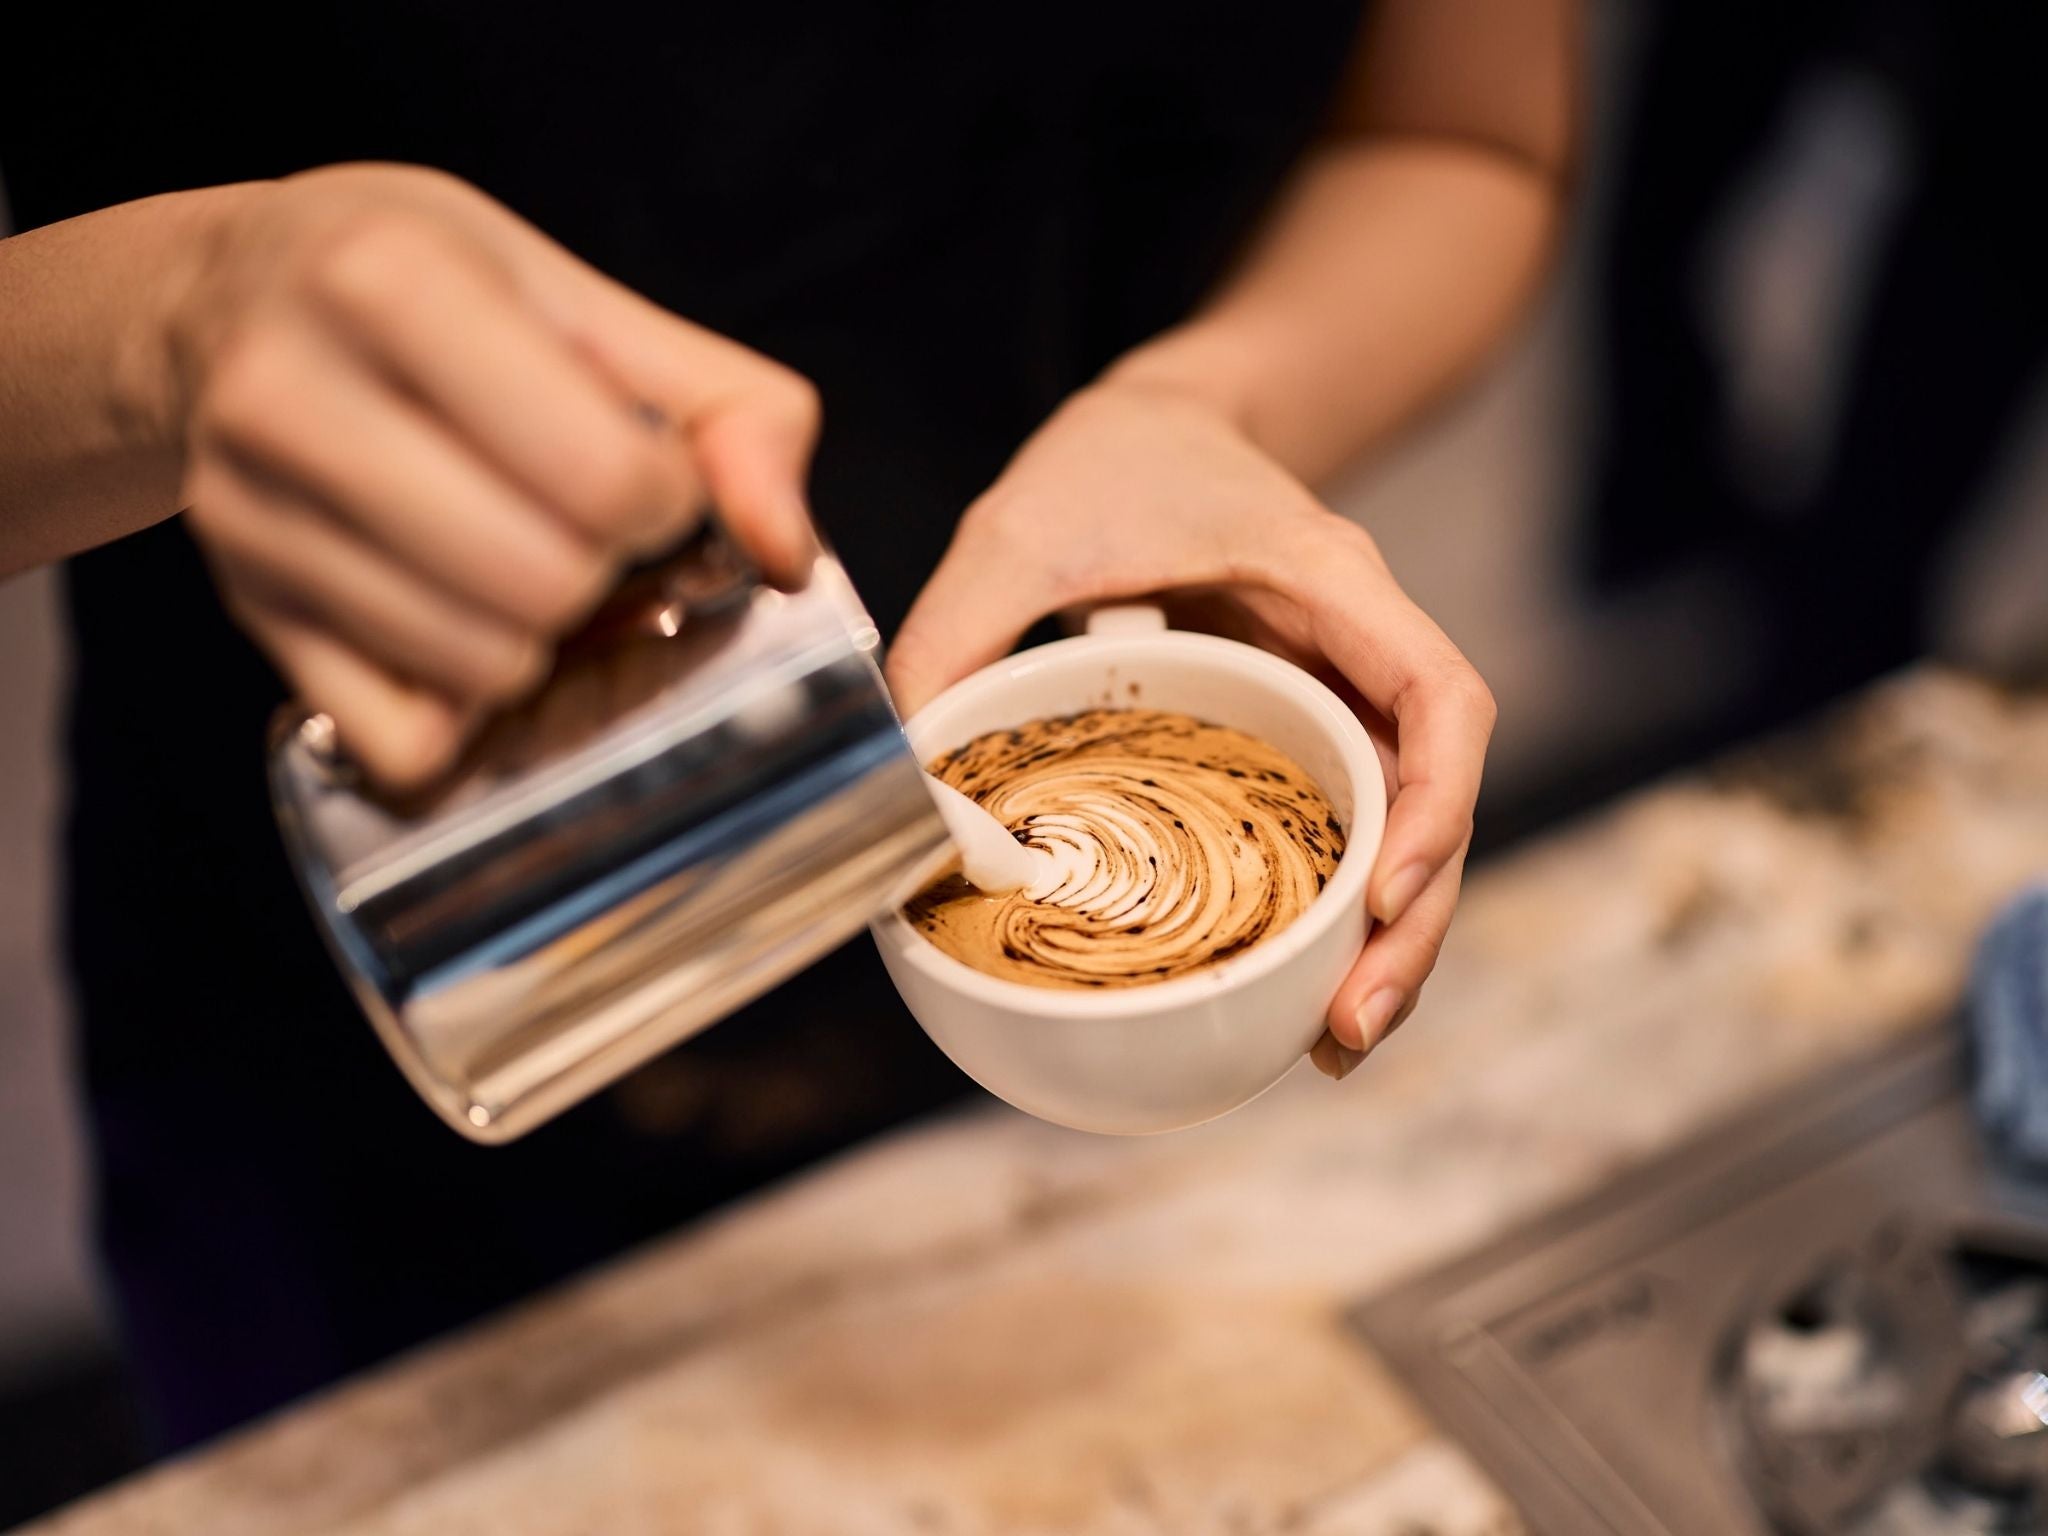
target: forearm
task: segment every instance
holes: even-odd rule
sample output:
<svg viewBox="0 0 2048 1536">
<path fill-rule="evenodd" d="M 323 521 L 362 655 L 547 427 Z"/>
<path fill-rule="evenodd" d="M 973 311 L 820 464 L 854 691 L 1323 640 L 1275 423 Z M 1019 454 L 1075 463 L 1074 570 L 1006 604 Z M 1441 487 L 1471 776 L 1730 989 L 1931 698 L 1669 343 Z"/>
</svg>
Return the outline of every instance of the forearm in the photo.
<svg viewBox="0 0 2048 1536">
<path fill-rule="evenodd" d="M 1368 134 L 1328 142 L 1313 153 L 1279 202 L 1237 272 L 1210 304 L 1188 321 L 1135 350 L 1110 369 L 1110 378 L 1191 392 L 1215 404 L 1271 455 L 1305 481 L 1318 482 L 1379 442 L 1450 388 L 1497 343 L 1537 285 L 1560 221 L 1560 179 L 1548 169 L 1487 145 L 1424 135 Z"/>
<path fill-rule="evenodd" d="M 168 342 L 170 309 L 211 224 L 249 189 L 221 188 L 145 199 L 0 240 L 0 577 L 135 531 L 176 511 L 181 458 Z"/>
</svg>

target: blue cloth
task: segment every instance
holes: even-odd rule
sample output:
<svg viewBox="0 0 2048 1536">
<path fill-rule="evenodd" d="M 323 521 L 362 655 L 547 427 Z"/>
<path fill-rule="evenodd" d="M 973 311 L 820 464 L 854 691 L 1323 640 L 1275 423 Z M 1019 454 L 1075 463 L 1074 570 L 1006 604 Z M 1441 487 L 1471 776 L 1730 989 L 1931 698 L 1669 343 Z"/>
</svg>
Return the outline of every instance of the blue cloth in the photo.
<svg viewBox="0 0 2048 1536">
<path fill-rule="evenodd" d="M 1966 1013 L 1975 1055 L 1974 1103 L 1978 1119 L 1993 1150 L 2016 1170 L 2048 1178 L 2048 882 L 2025 891 L 1999 914 L 1979 945 Z"/>
</svg>

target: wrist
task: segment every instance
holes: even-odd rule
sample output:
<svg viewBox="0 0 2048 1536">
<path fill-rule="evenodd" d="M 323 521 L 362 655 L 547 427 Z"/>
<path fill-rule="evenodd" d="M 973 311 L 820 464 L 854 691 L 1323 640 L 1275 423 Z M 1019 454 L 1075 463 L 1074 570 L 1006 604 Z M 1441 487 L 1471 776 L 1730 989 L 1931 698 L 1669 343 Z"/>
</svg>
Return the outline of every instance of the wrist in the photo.
<svg viewBox="0 0 2048 1536">
<path fill-rule="evenodd" d="M 1101 374 L 1097 386 L 1169 397 L 1205 410 L 1255 445 L 1259 443 L 1253 397 L 1251 359 L 1242 343 L 1219 328 L 1197 322 L 1169 331 L 1124 355 Z"/>
<path fill-rule="evenodd" d="M 204 317 L 210 301 L 207 277 L 218 269 L 232 222 L 260 195 L 265 184 L 253 183 L 202 189 L 145 200 L 126 209 L 145 221 L 138 234 L 137 311 L 115 340 L 108 394 L 117 431 L 137 449 L 182 456 L 195 381 L 193 352 L 196 339 L 214 329 Z"/>
</svg>

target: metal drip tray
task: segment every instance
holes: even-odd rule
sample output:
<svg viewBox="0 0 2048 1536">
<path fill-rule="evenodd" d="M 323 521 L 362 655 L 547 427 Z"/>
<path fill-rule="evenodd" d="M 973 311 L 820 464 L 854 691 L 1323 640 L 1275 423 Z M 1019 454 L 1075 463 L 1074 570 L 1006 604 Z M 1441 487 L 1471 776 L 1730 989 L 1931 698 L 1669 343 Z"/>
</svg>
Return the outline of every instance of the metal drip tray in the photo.
<svg viewBox="0 0 2048 1536">
<path fill-rule="evenodd" d="M 1988 1166 L 1966 1106 L 1959 1052 L 1946 1036 L 1916 1040 L 1803 1087 L 1532 1228 L 1354 1310 L 1352 1324 L 1404 1375 L 1444 1428 L 1464 1442 L 1543 1536 L 1919 1536 L 1923 1533 L 2048 1533 L 2048 1193 L 2015 1184 Z"/>
</svg>

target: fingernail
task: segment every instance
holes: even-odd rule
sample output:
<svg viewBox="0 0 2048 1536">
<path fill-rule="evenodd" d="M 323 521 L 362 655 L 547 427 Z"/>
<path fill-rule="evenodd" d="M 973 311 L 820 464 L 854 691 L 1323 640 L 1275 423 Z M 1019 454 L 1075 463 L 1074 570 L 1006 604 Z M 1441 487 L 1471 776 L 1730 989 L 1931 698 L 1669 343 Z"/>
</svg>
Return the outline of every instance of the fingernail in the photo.
<svg viewBox="0 0 2048 1536">
<path fill-rule="evenodd" d="M 1386 1032 L 1388 1037 L 1400 1030 L 1414 1013 L 1419 1003 L 1419 994 L 1407 1001 L 1392 1020 Z"/>
<path fill-rule="evenodd" d="M 1368 1052 L 1339 1046 L 1336 1065 L 1330 1075 L 1333 1079 L 1340 1081 L 1347 1076 L 1366 1059 Z"/>
<path fill-rule="evenodd" d="M 1374 913 L 1381 922 L 1389 924 L 1397 920 L 1419 894 L 1427 879 L 1427 869 L 1419 862 L 1405 867 L 1390 878 L 1382 888 L 1380 901 Z"/>
<path fill-rule="evenodd" d="M 1402 1002 L 1402 995 L 1398 989 L 1387 987 L 1373 993 L 1359 1009 L 1357 1017 L 1361 1038 L 1366 1051 L 1370 1051 L 1383 1038 Z"/>
</svg>

